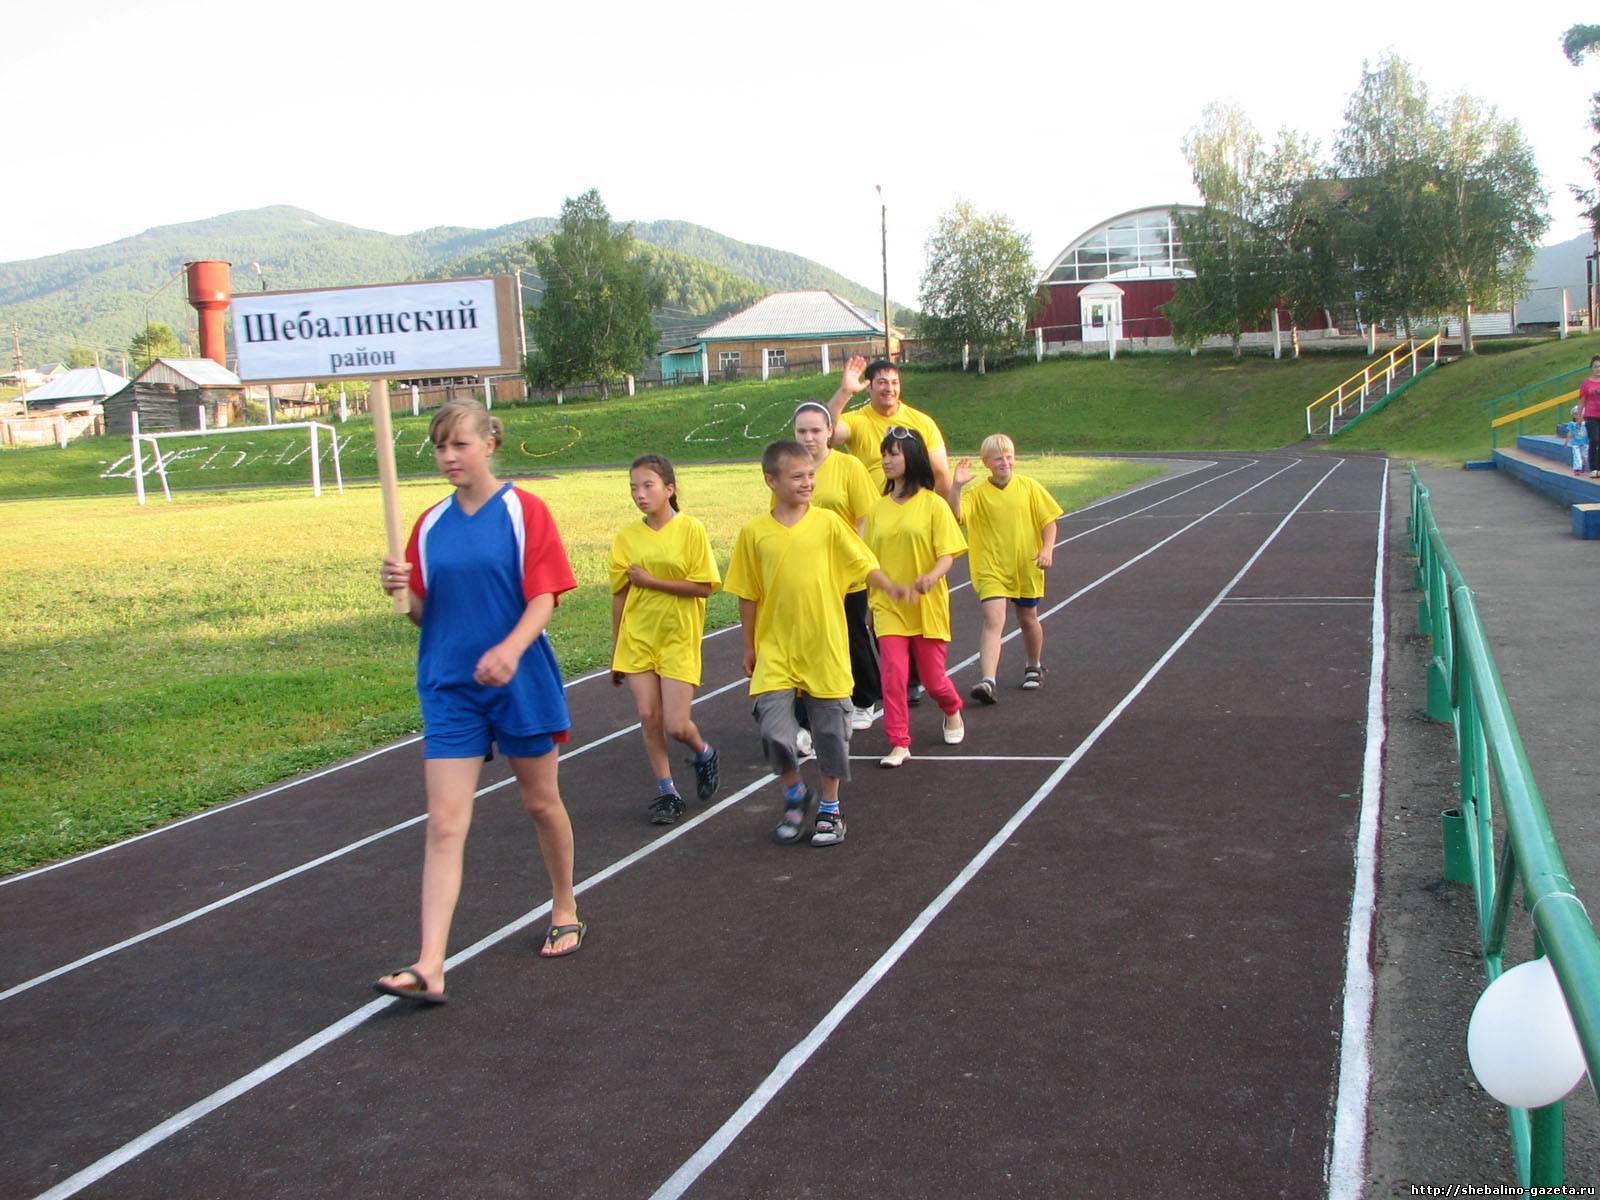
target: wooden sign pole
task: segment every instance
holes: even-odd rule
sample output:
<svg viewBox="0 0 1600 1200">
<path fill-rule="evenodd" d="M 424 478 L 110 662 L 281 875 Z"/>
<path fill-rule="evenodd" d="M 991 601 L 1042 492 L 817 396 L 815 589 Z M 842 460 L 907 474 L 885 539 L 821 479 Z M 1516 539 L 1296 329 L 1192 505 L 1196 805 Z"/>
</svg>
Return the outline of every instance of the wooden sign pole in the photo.
<svg viewBox="0 0 1600 1200">
<path fill-rule="evenodd" d="M 388 382 L 385 378 L 371 381 L 370 399 L 376 454 L 383 505 L 388 557 L 400 559 L 405 551 L 398 494 Z M 409 588 L 404 588 L 391 593 L 395 613 L 408 614 L 410 610 Z"/>
</svg>

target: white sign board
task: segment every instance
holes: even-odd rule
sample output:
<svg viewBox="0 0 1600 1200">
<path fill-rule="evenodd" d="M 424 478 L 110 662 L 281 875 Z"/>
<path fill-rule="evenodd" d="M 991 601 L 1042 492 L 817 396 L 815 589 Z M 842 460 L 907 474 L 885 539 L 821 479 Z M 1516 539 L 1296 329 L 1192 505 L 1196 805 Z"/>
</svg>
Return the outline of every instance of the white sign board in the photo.
<svg viewBox="0 0 1600 1200">
<path fill-rule="evenodd" d="M 252 382 L 387 378 L 515 370 L 515 305 L 508 280 L 492 277 L 332 289 L 234 294 L 231 304 L 237 368 L 241 380 Z"/>
</svg>

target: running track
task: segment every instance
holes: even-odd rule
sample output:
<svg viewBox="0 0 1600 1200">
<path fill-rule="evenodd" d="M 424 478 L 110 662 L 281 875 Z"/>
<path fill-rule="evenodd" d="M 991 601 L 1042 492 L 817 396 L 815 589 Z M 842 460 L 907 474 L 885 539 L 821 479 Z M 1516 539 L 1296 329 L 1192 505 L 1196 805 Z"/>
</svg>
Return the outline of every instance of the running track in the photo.
<svg viewBox="0 0 1600 1200">
<path fill-rule="evenodd" d="M 850 840 L 828 851 L 772 843 L 779 789 L 759 760 L 734 631 L 708 637 L 697 721 L 723 752 L 722 793 L 667 832 L 643 820 L 650 785 L 626 693 L 593 676 L 568 686 L 575 724 L 560 776 L 577 833 L 580 910 L 592 929 L 582 954 L 553 963 L 534 957 L 548 908 L 532 833 L 498 762 L 486 771 L 455 928 L 447 1007 L 419 1012 L 370 995 L 369 981 L 414 954 L 422 788 L 414 739 L 95 854 L 0 882 L 0 1179 L 8 1194 L 103 1197 L 406 1197 L 1305 1196 L 1325 1191 L 1340 1089 L 1341 1026 L 1368 728 L 1385 462 L 1377 458 L 1277 455 L 1177 460 L 1162 479 L 1062 519 L 1047 603 L 1046 689 L 1020 693 L 1020 646 L 1007 642 L 998 707 L 968 707 L 966 744 L 942 747 L 933 705 L 912 710 L 916 757 L 898 773 L 878 770 L 882 725 L 856 736 L 857 773 L 843 791 Z M 952 673 L 963 695 L 975 679 L 976 605 L 966 587 L 953 594 Z"/>
</svg>

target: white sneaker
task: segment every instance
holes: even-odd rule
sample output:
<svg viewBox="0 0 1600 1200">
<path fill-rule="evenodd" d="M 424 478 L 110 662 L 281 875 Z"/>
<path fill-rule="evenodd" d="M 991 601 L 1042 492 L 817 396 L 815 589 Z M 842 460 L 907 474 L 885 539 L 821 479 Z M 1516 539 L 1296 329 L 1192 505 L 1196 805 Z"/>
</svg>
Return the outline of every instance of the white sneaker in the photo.
<svg viewBox="0 0 1600 1200">
<path fill-rule="evenodd" d="M 874 718 L 874 709 L 870 707 L 866 708 L 853 708 L 850 724 L 853 731 L 863 731 L 871 728 Z"/>
<path fill-rule="evenodd" d="M 809 730 L 802 728 L 797 732 L 796 745 L 799 757 L 807 757 L 813 754 L 814 746 L 812 734 Z"/>
<path fill-rule="evenodd" d="M 959 745 L 964 739 L 964 725 L 961 714 L 957 712 L 946 717 L 943 724 L 943 740 L 946 745 Z"/>
<path fill-rule="evenodd" d="M 885 768 L 898 768 L 912 757 L 909 746 L 893 746 L 887 755 L 880 759 L 879 766 Z"/>
</svg>

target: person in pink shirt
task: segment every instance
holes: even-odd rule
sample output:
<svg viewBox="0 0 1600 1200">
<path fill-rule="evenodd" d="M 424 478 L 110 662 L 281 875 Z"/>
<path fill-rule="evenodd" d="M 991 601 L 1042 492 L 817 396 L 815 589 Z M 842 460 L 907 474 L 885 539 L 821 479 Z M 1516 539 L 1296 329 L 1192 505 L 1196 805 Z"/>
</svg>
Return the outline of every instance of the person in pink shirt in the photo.
<svg viewBox="0 0 1600 1200">
<path fill-rule="evenodd" d="M 1590 449 L 1590 478 L 1600 478 L 1600 355 L 1595 355 L 1590 362 L 1591 375 L 1580 384 L 1579 396 Z"/>
</svg>

